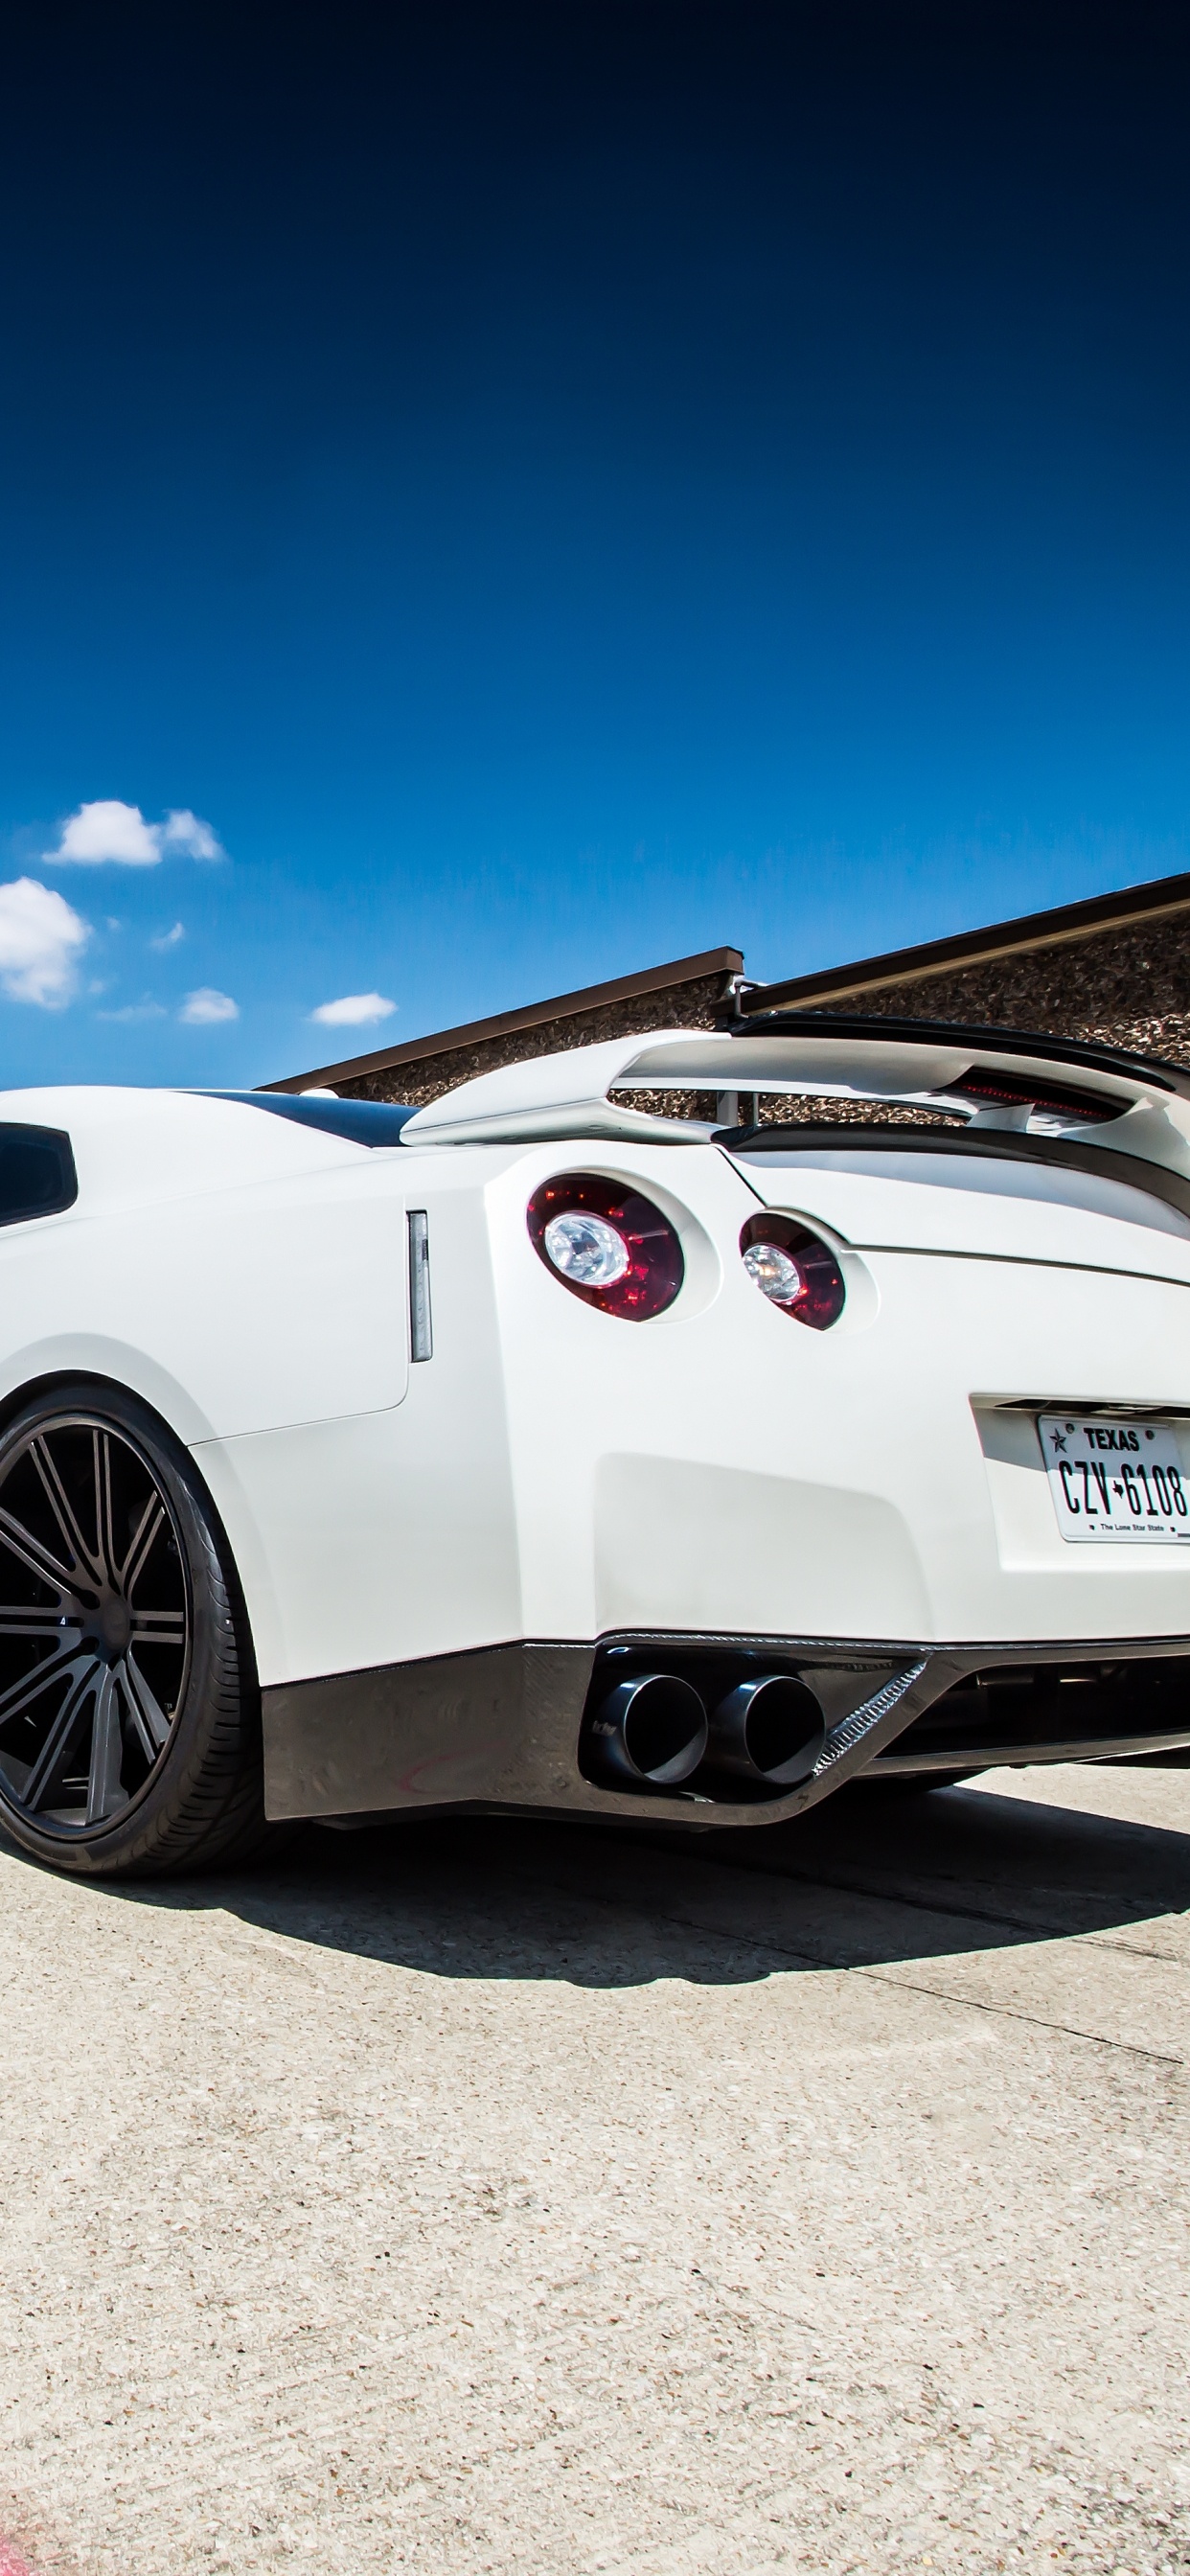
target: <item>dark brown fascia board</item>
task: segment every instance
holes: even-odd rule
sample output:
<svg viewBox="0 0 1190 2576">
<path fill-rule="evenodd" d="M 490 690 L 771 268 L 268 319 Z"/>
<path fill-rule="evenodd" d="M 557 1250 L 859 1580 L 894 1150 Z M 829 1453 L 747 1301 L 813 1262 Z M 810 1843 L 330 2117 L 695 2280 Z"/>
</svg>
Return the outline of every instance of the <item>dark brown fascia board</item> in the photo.
<svg viewBox="0 0 1190 2576">
<path fill-rule="evenodd" d="M 835 968 L 775 983 L 755 986 L 739 997 L 738 1010 L 743 1015 L 810 1000 L 843 999 L 890 984 L 926 978 L 973 964 L 1080 939 L 1108 927 L 1126 928 L 1131 923 L 1190 908 L 1190 873 L 1183 873 L 1133 888 Z"/>
<path fill-rule="evenodd" d="M 654 991 L 661 993 L 674 985 L 719 973 L 730 977 L 743 972 L 743 955 L 733 948 L 723 947 L 475 1022 L 408 1040 L 395 1046 L 261 1086 L 266 1091 L 296 1094 L 313 1085 L 332 1087 L 338 1081 L 358 1078 L 542 1025 L 554 1019 L 574 1016 Z"/>
</svg>

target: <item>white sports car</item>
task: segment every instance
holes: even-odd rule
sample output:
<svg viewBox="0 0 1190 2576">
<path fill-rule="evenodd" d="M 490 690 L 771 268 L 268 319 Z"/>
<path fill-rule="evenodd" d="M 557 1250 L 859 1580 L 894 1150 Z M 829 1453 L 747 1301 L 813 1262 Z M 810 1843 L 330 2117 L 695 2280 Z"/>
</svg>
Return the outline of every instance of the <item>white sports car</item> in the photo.
<svg viewBox="0 0 1190 2576">
<path fill-rule="evenodd" d="M 27 1850 L 66 1869 L 115 1877 L 231 1858 L 274 1820 L 496 1808 L 737 1826 L 788 1818 L 852 1777 L 950 1779 L 996 1763 L 1159 1752 L 1190 1743 L 1190 1076 L 1152 1061 L 1038 1038 L 752 1013 L 745 1034 L 654 1033 L 530 1061 L 471 1082 L 417 1112 L 316 1096 L 64 1089 L 10 1094 L 0 1107 L 0 1820 Z M 656 1115 L 632 1101 L 667 1090 L 718 1097 L 719 1122 Z M 785 1094 L 788 1123 L 748 1123 L 752 1097 Z"/>
</svg>

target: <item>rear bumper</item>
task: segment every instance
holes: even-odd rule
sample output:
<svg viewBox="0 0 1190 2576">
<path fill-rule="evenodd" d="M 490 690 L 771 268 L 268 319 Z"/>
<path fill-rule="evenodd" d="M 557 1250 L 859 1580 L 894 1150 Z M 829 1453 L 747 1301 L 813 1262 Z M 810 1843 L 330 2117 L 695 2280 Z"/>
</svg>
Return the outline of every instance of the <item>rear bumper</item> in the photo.
<svg viewBox="0 0 1190 2576">
<path fill-rule="evenodd" d="M 1162 1647 L 1134 1644 L 1126 1650 L 1030 1650 L 1016 1661 L 1002 1648 L 954 1681 L 871 1760 L 871 1775 L 905 1777 L 1044 1762 L 1099 1760 L 1176 1751 L 1190 1745 L 1190 1654 L 1163 1640 Z"/>
<path fill-rule="evenodd" d="M 1190 1747 L 1190 1636 L 1017 1644 L 938 1645 L 635 1630 L 584 1643 L 526 1641 L 283 1685 L 262 1693 L 267 1814 L 360 1821 L 416 1812 L 542 1812 L 710 1827 L 776 1823 L 803 1812 L 861 1773 L 871 1778 L 983 1769 L 996 1764 L 1131 1757 Z M 585 1751 L 591 1719 L 617 1680 L 651 1670 L 673 1672 L 711 1701 L 743 1678 L 769 1672 L 795 1674 L 819 1697 L 825 1737 L 811 1776 L 788 1793 L 719 1778 L 710 1767 L 675 1789 L 611 1787 L 587 1775 Z"/>
</svg>

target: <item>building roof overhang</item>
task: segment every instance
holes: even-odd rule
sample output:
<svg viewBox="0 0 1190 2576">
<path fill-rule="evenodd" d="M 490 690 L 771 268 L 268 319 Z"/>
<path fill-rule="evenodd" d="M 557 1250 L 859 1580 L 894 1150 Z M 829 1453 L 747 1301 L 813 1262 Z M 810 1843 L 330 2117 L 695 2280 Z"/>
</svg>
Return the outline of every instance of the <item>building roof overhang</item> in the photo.
<svg viewBox="0 0 1190 2576">
<path fill-rule="evenodd" d="M 333 1087 L 338 1080 L 353 1080 L 465 1049 L 571 1017 L 576 1017 L 655 993 L 660 995 L 680 984 L 720 976 L 725 982 L 743 972 L 743 953 L 733 947 L 720 947 L 484 1019 L 442 1030 L 264 1085 L 261 1089 L 297 1093 L 315 1086 Z"/>
<path fill-rule="evenodd" d="M 1015 955 L 1085 939 L 1107 930 L 1122 930 L 1143 922 L 1190 909 L 1190 873 L 1181 873 L 1131 888 L 813 973 L 753 987 L 737 996 L 736 1015 L 744 1018 L 782 1006 L 831 1006 L 901 982 L 915 982 Z"/>
</svg>

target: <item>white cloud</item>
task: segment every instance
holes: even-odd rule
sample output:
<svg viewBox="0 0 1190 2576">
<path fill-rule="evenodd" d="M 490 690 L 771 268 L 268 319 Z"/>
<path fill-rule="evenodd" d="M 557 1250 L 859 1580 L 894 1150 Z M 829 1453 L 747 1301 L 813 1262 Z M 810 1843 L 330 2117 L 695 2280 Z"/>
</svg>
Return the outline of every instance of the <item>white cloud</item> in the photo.
<svg viewBox="0 0 1190 2576">
<path fill-rule="evenodd" d="M 225 854 L 211 826 L 188 809 L 169 811 L 160 830 L 163 847 L 203 861 L 214 861 L 222 858 Z"/>
<path fill-rule="evenodd" d="M 57 851 L 44 854 L 49 862 L 93 865 L 111 862 L 134 866 L 157 865 L 161 856 L 159 833 L 146 824 L 139 808 L 112 799 L 83 804 L 62 827 Z"/>
<path fill-rule="evenodd" d="M 179 1018 L 185 1023 L 192 1025 L 209 1025 L 236 1020 L 239 1015 L 238 1005 L 232 998 L 214 988 L 196 989 L 187 996 L 179 1013 Z"/>
<path fill-rule="evenodd" d="M 50 1009 L 65 1007 L 75 991 L 77 961 L 92 932 L 61 895 L 32 878 L 24 877 L 0 886 L 0 985 L 10 998 Z"/>
<path fill-rule="evenodd" d="M 85 803 L 62 825 L 57 849 L 44 854 L 45 863 L 93 865 L 112 864 L 140 867 L 156 866 L 168 851 L 206 861 L 224 856 L 212 827 L 187 809 L 172 810 L 160 825 L 146 822 L 140 808 L 113 798 Z"/>
<path fill-rule="evenodd" d="M 151 1000 L 146 1000 L 136 1004 L 130 1004 L 114 1010 L 98 1011 L 95 1015 L 98 1020 L 113 1023 L 133 1023 L 153 1020 L 166 1016 L 164 1006 Z"/>
<path fill-rule="evenodd" d="M 398 1007 L 393 1002 L 374 991 L 369 993 L 349 995 L 328 1002 L 314 1009 L 309 1016 L 313 1022 L 329 1026 L 353 1026 L 376 1022 L 391 1016 Z"/>
<path fill-rule="evenodd" d="M 148 944 L 153 950 L 161 952 L 168 951 L 184 940 L 186 934 L 182 921 L 175 921 L 172 927 L 166 932 L 151 939 Z"/>
</svg>

